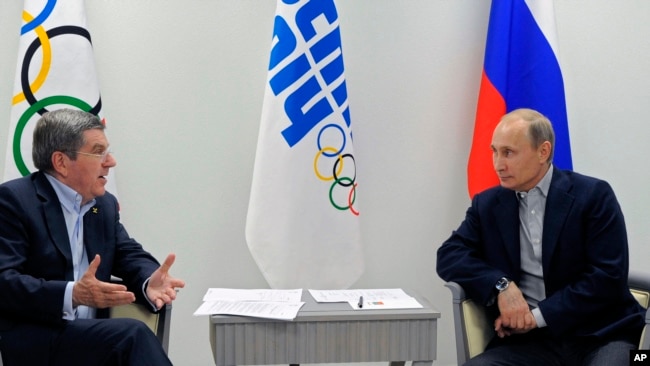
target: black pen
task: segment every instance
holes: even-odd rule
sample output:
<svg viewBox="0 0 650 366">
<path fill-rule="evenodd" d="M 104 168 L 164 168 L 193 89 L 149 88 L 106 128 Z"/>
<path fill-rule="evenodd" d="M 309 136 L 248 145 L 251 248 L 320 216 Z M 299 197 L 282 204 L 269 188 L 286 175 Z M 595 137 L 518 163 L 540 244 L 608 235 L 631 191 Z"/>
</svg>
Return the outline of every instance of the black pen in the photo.
<svg viewBox="0 0 650 366">
<path fill-rule="evenodd" d="M 359 300 L 358 305 L 359 308 L 363 308 L 363 296 L 360 296 Z"/>
</svg>

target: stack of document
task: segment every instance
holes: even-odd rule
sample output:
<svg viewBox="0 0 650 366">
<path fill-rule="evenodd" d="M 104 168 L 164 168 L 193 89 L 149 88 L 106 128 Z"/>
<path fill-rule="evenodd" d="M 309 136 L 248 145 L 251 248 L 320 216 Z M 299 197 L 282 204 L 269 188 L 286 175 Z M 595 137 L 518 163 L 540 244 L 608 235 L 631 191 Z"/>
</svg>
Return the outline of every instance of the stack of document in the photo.
<svg viewBox="0 0 650 366">
<path fill-rule="evenodd" d="M 309 290 L 310 293 L 314 300 L 320 303 L 327 302 L 348 302 L 353 309 L 358 310 L 395 309 L 403 309 L 422 308 L 423 306 L 414 298 L 408 295 L 401 289 L 352 289 L 348 290 Z"/>
<path fill-rule="evenodd" d="M 293 320 L 305 302 L 301 302 L 302 289 L 284 290 L 262 289 L 240 289 L 218 288 L 210 288 L 204 296 L 202 305 L 194 312 L 195 316 L 216 314 L 246 316 L 275 319 L 284 320 Z"/>
</svg>

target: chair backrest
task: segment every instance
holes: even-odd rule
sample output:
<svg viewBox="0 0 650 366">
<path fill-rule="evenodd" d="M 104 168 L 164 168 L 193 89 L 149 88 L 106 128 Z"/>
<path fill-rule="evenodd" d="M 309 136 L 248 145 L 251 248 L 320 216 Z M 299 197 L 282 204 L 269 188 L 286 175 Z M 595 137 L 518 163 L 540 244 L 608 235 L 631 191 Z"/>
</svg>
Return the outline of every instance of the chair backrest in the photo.
<svg viewBox="0 0 650 366">
<path fill-rule="evenodd" d="M 483 352 L 487 345 L 494 335 L 494 332 L 486 313 L 481 305 L 476 304 L 473 300 L 468 299 L 462 302 L 465 330 L 464 330 L 467 346 L 468 357 L 471 358 Z"/>
<path fill-rule="evenodd" d="M 494 335 L 493 328 L 484 307 L 467 298 L 464 291 L 461 286 L 454 282 L 449 282 L 444 285 L 451 290 L 457 350 L 457 363 L 461 365 L 471 358 L 481 353 L 485 348 Z"/>
<path fill-rule="evenodd" d="M 134 303 L 125 305 L 109 308 L 109 318 L 131 318 L 143 321 L 154 333 L 160 341 L 165 352 L 168 353 L 170 329 L 172 305 L 170 304 L 167 305 L 157 313 L 153 313 L 140 304 Z M 123 281 L 119 277 L 111 276 L 111 283 L 123 284 Z"/>
<path fill-rule="evenodd" d="M 169 339 L 169 335 L 171 316 L 172 304 L 167 305 L 157 313 L 152 313 L 142 305 L 134 303 L 130 304 L 109 308 L 109 318 L 133 318 L 143 321 L 154 333 L 161 342 L 164 350 L 168 354 Z"/>
<path fill-rule="evenodd" d="M 644 308 L 648 309 L 650 306 L 650 273 L 648 273 L 637 271 L 630 271 L 628 278 L 629 287 L 631 292 L 635 298 Z M 639 344 L 639 349 L 650 350 L 650 336 L 649 332 L 650 322 L 650 309 L 646 313 L 646 324 L 643 329 Z"/>
</svg>

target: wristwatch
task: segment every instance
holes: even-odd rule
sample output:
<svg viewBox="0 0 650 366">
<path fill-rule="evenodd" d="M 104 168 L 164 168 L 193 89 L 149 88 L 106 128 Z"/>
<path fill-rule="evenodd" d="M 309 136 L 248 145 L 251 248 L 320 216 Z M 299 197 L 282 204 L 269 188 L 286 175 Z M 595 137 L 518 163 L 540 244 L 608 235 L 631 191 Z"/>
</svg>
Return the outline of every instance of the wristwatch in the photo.
<svg viewBox="0 0 650 366">
<path fill-rule="evenodd" d="M 506 290 L 508 287 L 511 281 L 511 280 L 505 277 L 502 277 L 497 281 L 495 285 L 495 289 L 500 293 Z"/>
</svg>

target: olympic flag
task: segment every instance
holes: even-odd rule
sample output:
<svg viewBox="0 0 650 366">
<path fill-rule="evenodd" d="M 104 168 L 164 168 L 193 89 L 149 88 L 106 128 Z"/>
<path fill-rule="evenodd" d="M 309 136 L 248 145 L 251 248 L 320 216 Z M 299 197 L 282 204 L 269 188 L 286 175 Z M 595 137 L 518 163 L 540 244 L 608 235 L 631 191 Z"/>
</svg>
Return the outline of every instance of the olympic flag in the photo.
<svg viewBox="0 0 650 366">
<path fill-rule="evenodd" d="M 261 119 L 245 233 L 248 246 L 253 257 L 270 286 L 274 288 L 292 288 L 337 289 L 350 287 L 360 276 L 364 269 L 358 214 L 356 168 L 352 140 L 351 123 L 344 69 L 338 14 L 333 0 L 278 0 L 274 22 L 272 46 Z"/>
<path fill-rule="evenodd" d="M 90 34 L 86 28 L 84 0 L 25 0 L 22 15 L 23 24 L 20 30 L 19 49 L 12 103 L 10 127 L 8 138 L 4 176 L 4 181 L 27 175 L 35 170 L 31 158 L 32 133 L 37 120 L 47 111 L 63 108 L 74 108 L 100 115 L 102 105 L 96 73 Z M 115 194 L 114 179 L 109 179 L 108 190 Z"/>
<path fill-rule="evenodd" d="M 468 185 L 470 197 L 483 190 L 499 183 L 493 168 L 490 146 L 493 131 L 501 116 L 512 110 L 525 107 L 537 110 L 549 118 L 554 127 L 556 137 L 554 165 L 563 169 L 572 169 L 572 161 L 563 80 L 558 58 L 558 45 L 552 0 L 493 0 L 490 14 L 483 71 L 480 88 L 472 146 L 468 166 Z"/>
</svg>

